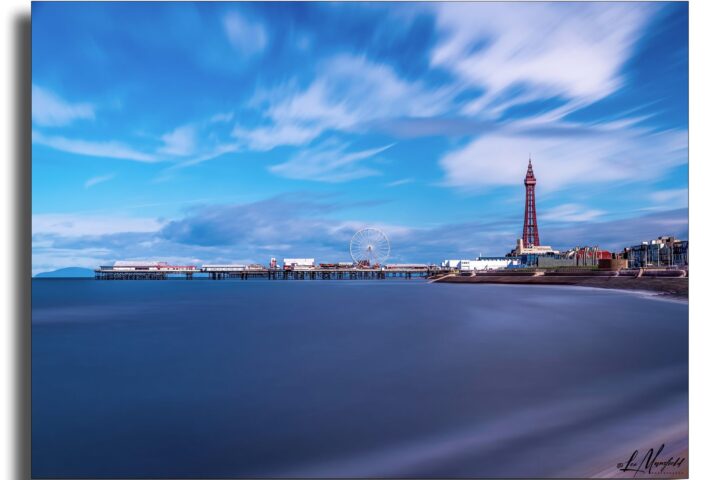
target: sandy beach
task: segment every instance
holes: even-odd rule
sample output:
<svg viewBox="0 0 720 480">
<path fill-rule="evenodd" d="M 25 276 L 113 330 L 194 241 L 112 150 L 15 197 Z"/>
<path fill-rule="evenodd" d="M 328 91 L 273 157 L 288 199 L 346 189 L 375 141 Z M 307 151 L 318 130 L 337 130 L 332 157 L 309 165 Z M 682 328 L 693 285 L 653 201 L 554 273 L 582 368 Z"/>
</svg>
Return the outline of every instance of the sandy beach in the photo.
<svg viewBox="0 0 720 480">
<path fill-rule="evenodd" d="M 482 274 L 474 276 L 464 276 L 450 275 L 438 277 L 433 281 L 441 283 L 473 283 L 496 284 L 539 285 L 568 285 L 621 290 L 643 291 L 684 299 L 688 299 L 688 277 L 679 278 L 655 277 L 591 276 L 580 275 L 576 276 L 568 275 L 559 276 L 551 275 L 534 276 L 528 275 L 492 275 Z"/>
</svg>

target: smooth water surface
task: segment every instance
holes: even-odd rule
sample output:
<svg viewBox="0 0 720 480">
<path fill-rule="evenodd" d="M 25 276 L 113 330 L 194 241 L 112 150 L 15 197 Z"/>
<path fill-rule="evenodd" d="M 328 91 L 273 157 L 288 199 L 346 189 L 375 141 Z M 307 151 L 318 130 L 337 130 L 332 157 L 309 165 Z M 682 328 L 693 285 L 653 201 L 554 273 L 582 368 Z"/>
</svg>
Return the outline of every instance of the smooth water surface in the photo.
<svg viewBox="0 0 720 480">
<path fill-rule="evenodd" d="M 36 279 L 32 285 L 32 476 L 97 477 L 250 477 L 273 476 L 384 477 L 583 476 L 617 465 L 635 449 L 651 448 L 657 441 L 681 449 L 687 446 L 688 303 L 660 300 L 629 293 L 568 287 L 428 284 L 424 281 L 112 281 Z"/>
</svg>

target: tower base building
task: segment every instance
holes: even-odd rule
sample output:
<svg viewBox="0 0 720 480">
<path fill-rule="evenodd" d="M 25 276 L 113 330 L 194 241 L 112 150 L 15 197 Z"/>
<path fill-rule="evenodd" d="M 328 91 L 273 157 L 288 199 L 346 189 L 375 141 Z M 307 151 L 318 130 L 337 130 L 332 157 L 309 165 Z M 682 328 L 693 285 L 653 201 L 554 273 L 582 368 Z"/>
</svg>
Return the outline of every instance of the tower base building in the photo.
<svg viewBox="0 0 720 480">
<path fill-rule="evenodd" d="M 558 250 L 554 250 L 551 246 L 538 246 L 530 244 L 526 246 L 523 241 L 523 239 L 517 239 L 517 243 L 515 248 L 509 253 L 509 256 L 532 255 L 556 255 L 560 253 Z"/>
</svg>

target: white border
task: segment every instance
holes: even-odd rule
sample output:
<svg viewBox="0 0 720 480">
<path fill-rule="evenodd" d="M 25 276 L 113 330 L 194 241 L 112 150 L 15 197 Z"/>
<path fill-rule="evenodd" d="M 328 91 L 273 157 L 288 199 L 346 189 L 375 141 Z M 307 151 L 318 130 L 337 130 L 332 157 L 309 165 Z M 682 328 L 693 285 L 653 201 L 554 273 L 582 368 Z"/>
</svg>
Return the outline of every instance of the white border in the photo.
<svg viewBox="0 0 720 480">
<path fill-rule="evenodd" d="M 720 119 L 719 91 L 720 83 L 718 55 L 720 8 L 715 0 L 691 0 L 690 5 L 690 117 L 689 128 L 690 148 L 689 152 L 690 174 L 690 232 L 691 252 L 690 297 L 690 428 L 689 467 L 691 479 L 716 478 L 720 459 L 716 449 L 718 442 L 718 364 L 720 311 L 717 274 L 718 264 L 712 259 L 720 236 L 718 207 L 720 202 L 716 195 L 720 194 L 717 183 L 720 179 Z"/>
</svg>

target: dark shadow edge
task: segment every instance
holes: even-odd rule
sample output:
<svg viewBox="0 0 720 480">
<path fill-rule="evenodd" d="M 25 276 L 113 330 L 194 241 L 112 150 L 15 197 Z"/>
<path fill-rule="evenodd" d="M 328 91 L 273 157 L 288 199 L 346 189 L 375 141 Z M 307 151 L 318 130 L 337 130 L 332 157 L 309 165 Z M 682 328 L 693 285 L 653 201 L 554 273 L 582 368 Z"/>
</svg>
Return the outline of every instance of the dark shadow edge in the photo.
<svg viewBox="0 0 720 480">
<path fill-rule="evenodd" d="M 13 388 L 13 421 L 12 428 L 14 443 L 12 478 L 31 478 L 31 285 L 31 210 L 32 206 L 31 191 L 31 15 L 29 10 L 18 14 L 11 20 L 13 44 L 11 83 L 13 98 L 12 108 L 14 121 L 12 140 L 11 176 L 13 185 L 12 234 L 13 250 L 11 283 L 12 314 L 12 333 L 14 369 Z"/>
</svg>

